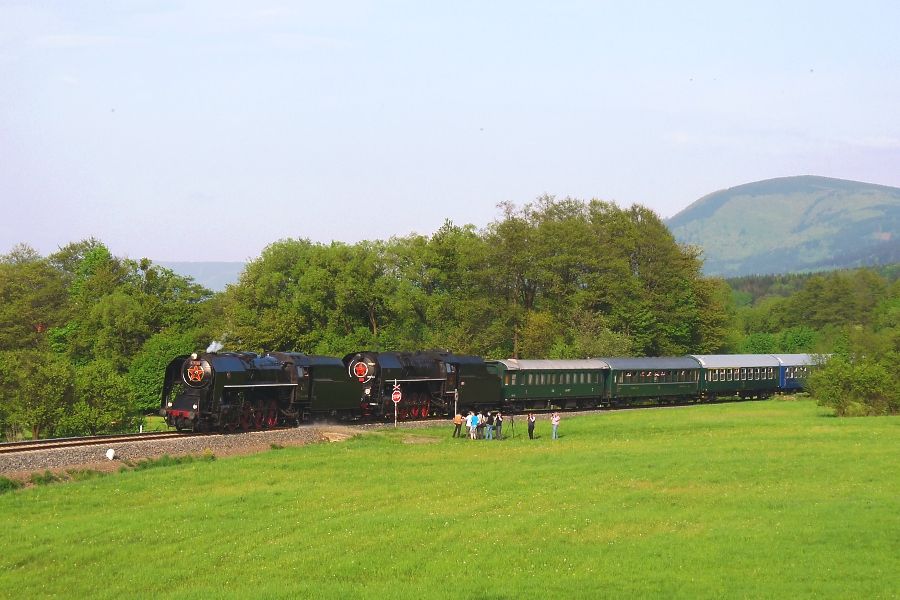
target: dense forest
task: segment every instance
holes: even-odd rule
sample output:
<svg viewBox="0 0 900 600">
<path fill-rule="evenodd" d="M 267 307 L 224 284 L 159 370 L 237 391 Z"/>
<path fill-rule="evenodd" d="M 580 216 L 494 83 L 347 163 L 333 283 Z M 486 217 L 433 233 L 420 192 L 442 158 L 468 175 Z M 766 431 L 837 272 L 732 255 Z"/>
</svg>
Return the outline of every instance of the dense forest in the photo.
<svg viewBox="0 0 900 600">
<path fill-rule="evenodd" d="M 701 275 L 701 261 L 695 249 L 678 244 L 656 214 L 640 206 L 622 209 L 611 203 L 544 197 L 524 206 L 501 205 L 501 216 L 484 229 L 447 222 L 430 236 L 415 235 L 352 244 L 283 240 L 271 244 L 245 268 L 239 282 L 216 294 L 145 259 L 137 261 L 115 257 L 102 242 L 92 239 L 72 243 L 45 257 L 22 243 L 0 258 L 0 425 L 7 439 L 132 430 L 143 414 L 157 410 L 164 366 L 173 356 L 203 348 L 216 339 L 232 350 L 290 350 L 339 356 L 362 349 L 395 350 L 442 348 L 492 357 L 553 358 L 731 352 L 839 352 L 849 361 L 858 361 L 861 347 L 881 363 L 897 356 L 900 291 L 895 275 L 865 270 L 811 276 L 785 286 L 755 286 L 756 293 Z"/>
</svg>

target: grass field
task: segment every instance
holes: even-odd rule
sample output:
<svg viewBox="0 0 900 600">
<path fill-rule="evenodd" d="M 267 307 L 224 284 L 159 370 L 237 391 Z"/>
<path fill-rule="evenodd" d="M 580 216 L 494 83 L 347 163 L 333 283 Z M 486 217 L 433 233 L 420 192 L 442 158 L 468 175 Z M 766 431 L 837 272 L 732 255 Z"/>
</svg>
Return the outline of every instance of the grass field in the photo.
<svg viewBox="0 0 900 600">
<path fill-rule="evenodd" d="M 528 440 L 522 420 L 517 438 L 498 442 L 449 439 L 450 428 L 377 432 L 340 443 L 274 450 L 260 454 L 122 473 L 70 483 L 48 485 L 0 494 L 0 521 L 4 535 L 0 574 L 0 594 L 10 597 L 355 598 L 573 598 L 627 597 L 896 598 L 900 583 L 900 422 L 897 418 L 836 419 L 805 399 L 607 413 L 562 419 L 561 440 L 551 441 L 548 422 L 538 422 L 539 440 Z"/>
</svg>

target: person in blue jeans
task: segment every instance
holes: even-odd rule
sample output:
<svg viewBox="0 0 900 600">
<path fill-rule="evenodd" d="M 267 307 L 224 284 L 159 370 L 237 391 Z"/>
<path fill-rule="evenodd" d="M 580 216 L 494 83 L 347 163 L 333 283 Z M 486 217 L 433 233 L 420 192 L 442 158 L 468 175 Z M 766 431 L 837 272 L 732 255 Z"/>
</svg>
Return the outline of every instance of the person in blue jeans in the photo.
<svg viewBox="0 0 900 600">
<path fill-rule="evenodd" d="M 489 411 L 486 416 L 485 427 L 485 440 L 493 440 L 493 435 L 494 417 Z"/>
<path fill-rule="evenodd" d="M 560 416 L 558 412 L 554 412 L 551 418 L 552 432 L 552 439 L 558 439 L 558 428 L 560 420 Z"/>
</svg>

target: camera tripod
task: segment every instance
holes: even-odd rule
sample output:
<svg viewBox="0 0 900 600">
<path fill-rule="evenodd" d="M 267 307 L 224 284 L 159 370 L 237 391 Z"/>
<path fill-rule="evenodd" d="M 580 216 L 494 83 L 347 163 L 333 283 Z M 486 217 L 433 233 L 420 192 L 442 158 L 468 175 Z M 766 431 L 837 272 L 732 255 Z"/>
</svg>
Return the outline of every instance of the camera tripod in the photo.
<svg viewBox="0 0 900 600">
<path fill-rule="evenodd" d="M 508 437 L 514 439 L 516 436 L 515 422 L 514 415 L 510 413 L 508 416 L 504 415 L 504 437 Z M 510 433 L 506 434 L 507 426 Z M 508 425 L 506 424 L 508 420 Z"/>
</svg>

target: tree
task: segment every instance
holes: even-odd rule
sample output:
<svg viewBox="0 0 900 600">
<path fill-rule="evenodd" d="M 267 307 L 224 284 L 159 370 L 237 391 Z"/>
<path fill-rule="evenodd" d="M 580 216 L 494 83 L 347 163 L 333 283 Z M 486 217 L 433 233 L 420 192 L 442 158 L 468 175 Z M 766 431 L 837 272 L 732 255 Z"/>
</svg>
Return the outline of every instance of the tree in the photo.
<svg viewBox="0 0 900 600">
<path fill-rule="evenodd" d="M 91 434 L 120 432 L 134 430 L 138 418 L 132 391 L 125 377 L 120 374 L 116 364 L 112 361 L 100 359 L 75 368 L 75 401 L 61 420 L 60 426 L 67 433 L 78 435 L 86 432 Z"/>
<path fill-rule="evenodd" d="M 0 350 L 8 350 L 32 348 L 47 348 L 47 330 L 64 322 L 66 313 L 66 300 L 65 283 L 63 277 L 48 261 L 43 259 L 30 247 L 21 245 L 14 248 L 10 254 L 0 257 Z"/>
<path fill-rule="evenodd" d="M 166 367 L 173 358 L 205 348 L 208 341 L 205 334 L 199 330 L 180 331 L 176 329 L 169 329 L 154 335 L 146 341 L 130 363 L 127 375 L 129 391 L 135 400 L 134 409 L 142 414 L 157 413 L 160 407 L 163 379 Z"/>
<path fill-rule="evenodd" d="M 6 408 L 7 425 L 13 424 L 16 429 L 30 429 L 34 439 L 53 434 L 72 402 L 73 397 L 74 375 L 71 367 L 65 359 L 52 353 L 29 350 L 19 350 L 0 353 L 0 401 Z"/>
</svg>

